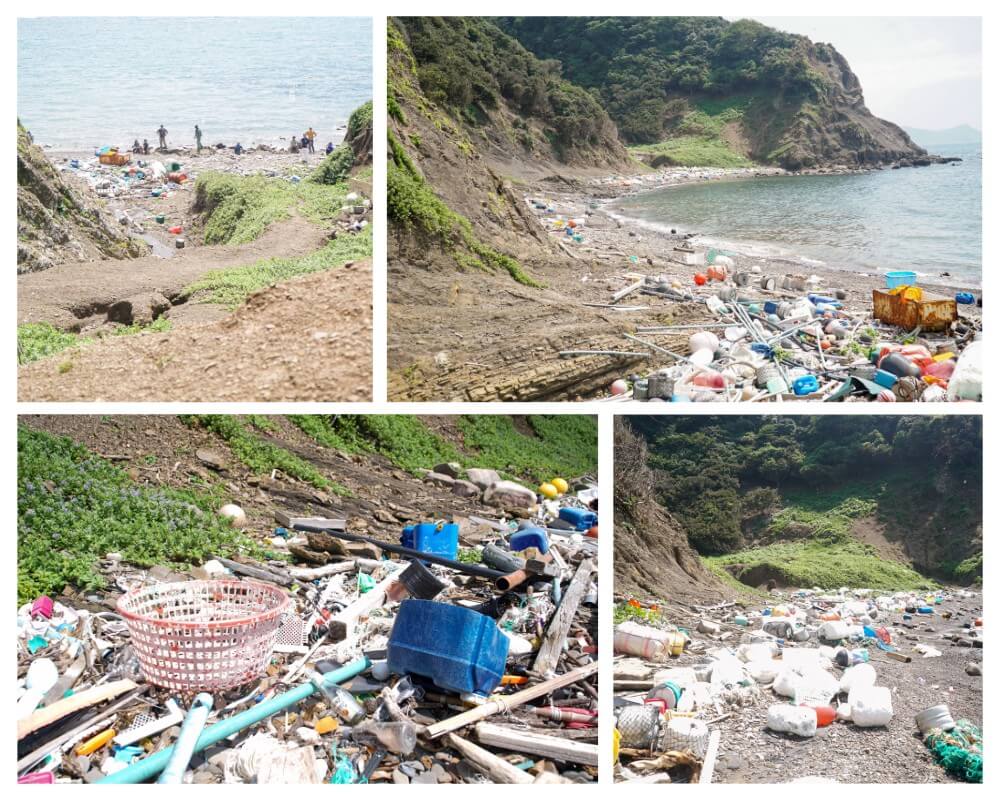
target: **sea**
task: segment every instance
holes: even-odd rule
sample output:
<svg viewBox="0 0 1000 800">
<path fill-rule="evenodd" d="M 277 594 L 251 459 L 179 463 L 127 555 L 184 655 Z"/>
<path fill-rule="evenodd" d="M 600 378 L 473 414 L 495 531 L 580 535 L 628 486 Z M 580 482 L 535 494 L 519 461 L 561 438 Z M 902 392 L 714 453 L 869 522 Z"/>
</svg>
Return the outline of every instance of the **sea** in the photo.
<svg viewBox="0 0 1000 800">
<path fill-rule="evenodd" d="M 982 144 L 935 145 L 929 152 L 964 159 L 958 163 L 848 175 L 757 178 L 690 184 L 655 190 L 614 202 L 619 215 L 655 228 L 700 234 L 695 241 L 738 253 L 789 258 L 803 263 L 870 273 L 882 273 L 894 270 L 913 270 L 926 282 L 980 286 L 982 271 Z"/>
<path fill-rule="evenodd" d="M 314 127 L 318 146 L 341 141 L 350 112 L 372 98 L 372 22 L 370 17 L 192 17 L 51 17 L 18 20 L 18 117 L 39 144 L 62 150 L 87 150 L 104 146 L 130 147 L 133 140 L 147 138 L 154 147 L 161 123 L 168 131 L 168 146 L 193 145 L 195 123 L 203 130 L 203 144 L 286 145 L 289 138 Z"/>
</svg>

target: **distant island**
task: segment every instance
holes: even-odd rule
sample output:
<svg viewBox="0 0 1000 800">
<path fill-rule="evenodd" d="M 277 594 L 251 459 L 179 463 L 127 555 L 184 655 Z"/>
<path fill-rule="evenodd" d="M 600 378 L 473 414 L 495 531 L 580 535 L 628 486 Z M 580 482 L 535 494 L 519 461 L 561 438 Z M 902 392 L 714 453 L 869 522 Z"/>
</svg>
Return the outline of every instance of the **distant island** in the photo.
<svg viewBox="0 0 1000 800">
<path fill-rule="evenodd" d="M 904 129 L 914 142 L 925 148 L 932 148 L 940 145 L 955 144 L 973 144 L 982 142 L 982 132 L 966 124 L 938 130 L 923 129 L 906 127 Z"/>
</svg>

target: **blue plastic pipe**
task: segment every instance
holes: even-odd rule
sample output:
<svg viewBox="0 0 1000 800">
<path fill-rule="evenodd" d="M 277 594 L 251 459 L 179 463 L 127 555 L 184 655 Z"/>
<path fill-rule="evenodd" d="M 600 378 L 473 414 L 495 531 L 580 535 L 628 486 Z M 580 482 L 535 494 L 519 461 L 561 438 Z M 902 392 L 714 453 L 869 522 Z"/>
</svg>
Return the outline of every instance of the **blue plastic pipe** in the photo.
<svg viewBox="0 0 1000 800">
<path fill-rule="evenodd" d="M 195 698 L 182 725 L 169 762 L 158 778 L 157 783 L 162 784 L 181 784 L 185 772 L 193 755 L 196 743 L 203 731 L 214 702 L 213 696 L 207 692 L 201 692 Z"/>
<path fill-rule="evenodd" d="M 318 689 L 311 683 L 304 683 L 282 694 L 260 703 L 230 718 L 220 721 L 204 730 L 195 745 L 192 754 L 197 753 L 307 698 Z M 166 767 L 176 746 L 171 746 L 148 757 L 120 771 L 104 777 L 95 783 L 104 784 L 132 784 L 144 782 L 156 776 Z M 370 668 L 371 662 L 366 656 L 324 675 L 324 685 L 331 687 L 350 679 Z"/>
</svg>

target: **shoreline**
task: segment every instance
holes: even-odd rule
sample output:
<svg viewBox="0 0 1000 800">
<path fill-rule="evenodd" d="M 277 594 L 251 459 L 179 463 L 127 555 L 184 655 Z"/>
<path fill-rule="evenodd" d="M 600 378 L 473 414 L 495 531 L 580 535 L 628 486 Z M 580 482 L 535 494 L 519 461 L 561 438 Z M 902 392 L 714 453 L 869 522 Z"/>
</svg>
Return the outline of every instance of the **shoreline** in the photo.
<svg viewBox="0 0 1000 800">
<path fill-rule="evenodd" d="M 618 174 L 582 179 L 576 191 L 553 192 L 550 187 L 536 184 L 532 188 L 560 198 L 586 219 L 584 243 L 626 246 L 638 244 L 658 245 L 660 252 L 672 252 L 677 245 L 686 244 L 702 250 L 723 249 L 734 254 L 742 267 L 759 267 L 764 274 L 777 269 L 815 274 L 828 287 L 866 289 L 870 290 L 885 287 L 885 275 L 861 267 L 833 266 L 824 261 L 803 255 L 794 256 L 795 246 L 785 242 L 753 242 L 726 239 L 724 235 L 683 232 L 664 223 L 657 223 L 630 216 L 614 206 L 622 200 L 653 192 L 697 183 L 747 181 L 761 178 L 859 174 L 882 171 L 881 169 L 823 168 L 800 172 L 789 172 L 781 167 L 666 167 L 650 173 L 628 175 Z M 982 292 L 982 283 L 947 275 L 918 273 L 918 281 L 935 293 L 973 292 L 978 298 Z M 611 220 L 611 230 L 591 223 L 596 215 Z M 614 237 L 614 228 L 625 231 L 624 236 Z M 761 248 L 774 248 L 780 252 L 761 252 Z M 975 309 L 975 316 L 979 316 L 979 308 L 966 306 L 963 310 Z"/>
</svg>

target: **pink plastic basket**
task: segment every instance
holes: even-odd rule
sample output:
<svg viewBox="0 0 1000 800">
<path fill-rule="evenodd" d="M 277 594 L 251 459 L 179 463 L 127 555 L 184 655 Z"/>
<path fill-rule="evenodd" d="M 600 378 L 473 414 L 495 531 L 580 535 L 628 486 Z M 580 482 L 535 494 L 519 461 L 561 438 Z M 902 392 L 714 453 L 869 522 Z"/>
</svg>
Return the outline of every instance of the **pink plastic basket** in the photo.
<svg viewBox="0 0 1000 800">
<path fill-rule="evenodd" d="M 143 675 L 150 683 L 176 690 L 219 690 L 241 685 L 263 674 L 273 649 L 282 618 L 289 608 L 291 600 L 279 589 L 263 583 L 228 580 L 173 582 L 131 590 L 118 601 L 118 610 L 126 621 Z"/>
</svg>

